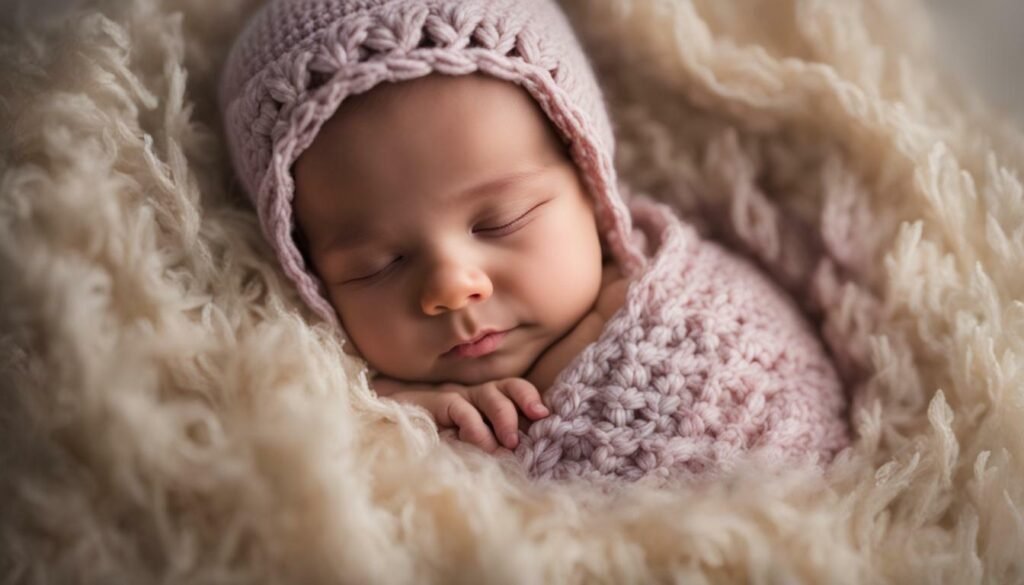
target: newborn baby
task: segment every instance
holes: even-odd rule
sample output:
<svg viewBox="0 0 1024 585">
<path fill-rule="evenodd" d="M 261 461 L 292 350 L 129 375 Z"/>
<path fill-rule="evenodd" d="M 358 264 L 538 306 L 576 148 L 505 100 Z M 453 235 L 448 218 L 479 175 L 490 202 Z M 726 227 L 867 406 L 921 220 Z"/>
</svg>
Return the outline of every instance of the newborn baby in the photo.
<svg viewBox="0 0 1024 585">
<path fill-rule="evenodd" d="M 492 451 L 499 444 L 511 449 L 518 444 L 516 405 L 532 418 L 547 414 L 536 388 L 548 388 L 557 372 L 588 343 L 595 340 L 605 321 L 622 301 L 625 282 L 614 263 L 603 253 L 592 202 L 563 146 L 534 100 L 521 88 L 498 79 L 476 75 L 453 77 L 433 75 L 399 84 L 381 86 L 343 103 L 295 165 L 294 214 L 304 248 L 354 346 L 378 373 L 373 382 L 378 394 L 427 407 L 440 425 L 458 427 L 460 438 Z"/>
<path fill-rule="evenodd" d="M 488 450 L 512 448 L 534 476 L 641 477 L 646 474 L 709 473 L 725 469 L 745 452 L 759 448 L 779 457 L 828 458 L 847 441 L 841 387 L 816 337 L 783 293 L 747 263 L 700 239 L 663 206 L 638 196 L 627 205 L 618 189 L 612 162 L 613 138 L 599 89 L 565 18 L 550 0 L 332 0 L 276 0 L 260 11 L 237 42 L 225 69 L 221 101 L 235 165 L 286 274 L 295 282 L 304 300 L 348 340 L 347 349 L 367 361 L 377 394 L 426 408 L 440 427 L 456 429 L 459 438 Z"/>
</svg>

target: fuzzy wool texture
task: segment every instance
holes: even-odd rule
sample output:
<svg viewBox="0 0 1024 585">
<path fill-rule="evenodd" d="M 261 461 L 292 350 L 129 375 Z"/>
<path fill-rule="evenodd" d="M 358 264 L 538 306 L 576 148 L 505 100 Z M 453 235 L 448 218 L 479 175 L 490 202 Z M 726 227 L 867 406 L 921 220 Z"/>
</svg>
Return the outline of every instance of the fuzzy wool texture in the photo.
<svg viewBox="0 0 1024 585">
<path fill-rule="evenodd" d="M 808 467 L 744 467 L 709 485 L 655 486 L 641 480 L 609 492 L 575 484 L 530 482 L 510 460 L 442 441 L 424 412 L 373 397 L 360 363 L 344 355 L 329 327 L 319 325 L 276 266 L 249 205 L 229 181 L 230 164 L 217 130 L 216 78 L 232 37 L 258 3 L 239 0 L 90 0 L 69 20 L 5 30 L 0 40 L 0 418 L 0 580 L 18 583 L 417 583 L 656 582 L 717 583 L 1011 583 L 1024 581 L 1024 434 L 1023 430 L 1024 299 L 1024 137 L 1010 125 L 991 116 L 971 93 L 948 84 L 937 68 L 924 12 L 917 2 L 877 0 L 566 0 L 564 5 L 599 72 L 617 134 L 619 175 L 631 188 L 670 204 L 703 234 L 754 260 L 796 298 L 813 290 L 822 302 L 800 308 L 819 325 L 855 398 L 851 414 L 854 442 L 823 475 Z"/>
</svg>

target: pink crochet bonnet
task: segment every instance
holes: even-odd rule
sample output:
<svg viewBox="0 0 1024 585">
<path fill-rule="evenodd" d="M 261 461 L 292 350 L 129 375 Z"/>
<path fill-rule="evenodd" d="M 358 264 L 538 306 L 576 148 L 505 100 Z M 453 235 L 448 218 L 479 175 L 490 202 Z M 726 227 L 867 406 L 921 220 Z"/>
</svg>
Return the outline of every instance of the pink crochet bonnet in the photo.
<svg viewBox="0 0 1024 585">
<path fill-rule="evenodd" d="M 519 84 L 535 99 L 565 142 L 588 190 L 595 197 L 598 225 L 614 258 L 628 275 L 633 275 L 645 263 L 642 252 L 630 239 L 632 228 L 628 209 L 618 192 L 613 160 L 614 138 L 599 86 L 566 17 L 552 0 L 272 0 L 253 17 L 234 44 L 222 74 L 220 100 L 230 151 L 236 172 L 256 208 L 261 225 L 287 276 L 294 282 L 304 301 L 321 317 L 341 327 L 317 277 L 307 267 L 293 237 L 294 224 L 291 205 L 294 189 L 291 167 L 343 101 L 385 82 L 402 82 L 430 74 L 463 75 L 479 72 Z"/>
</svg>

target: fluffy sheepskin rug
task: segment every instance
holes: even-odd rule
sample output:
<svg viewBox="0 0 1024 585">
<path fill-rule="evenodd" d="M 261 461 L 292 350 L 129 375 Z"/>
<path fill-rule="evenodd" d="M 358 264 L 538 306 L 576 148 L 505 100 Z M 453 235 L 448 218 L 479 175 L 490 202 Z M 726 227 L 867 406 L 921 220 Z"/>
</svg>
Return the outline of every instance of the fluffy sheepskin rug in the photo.
<svg viewBox="0 0 1024 585">
<path fill-rule="evenodd" d="M 70 19 L 5 31 L 0 51 L 0 580 L 6 583 L 922 583 L 1024 583 L 1024 192 L 1024 138 L 937 74 L 924 12 L 917 3 L 882 0 L 570 0 L 565 4 L 605 83 L 621 141 L 618 163 L 625 183 L 674 205 L 703 232 L 754 258 L 791 291 L 814 287 L 823 302 L 803 308 L 815 319 L 850 381 L 856 442 L 823 476 L 806 469 L 747 469 L 707 485 L 629 485 L 610 493 L 570 484 L 532 484 L 511 462 L 443 441 L 424 413 L 374 398 L 359 362 L 346 358 L 329 330 L 307 313 L 274 265 L 252 213 L 231 180 L 215 105 L 216 75 L 233 35 L 259 2 L 242 0 L 90 0 Z"/>
</svg>

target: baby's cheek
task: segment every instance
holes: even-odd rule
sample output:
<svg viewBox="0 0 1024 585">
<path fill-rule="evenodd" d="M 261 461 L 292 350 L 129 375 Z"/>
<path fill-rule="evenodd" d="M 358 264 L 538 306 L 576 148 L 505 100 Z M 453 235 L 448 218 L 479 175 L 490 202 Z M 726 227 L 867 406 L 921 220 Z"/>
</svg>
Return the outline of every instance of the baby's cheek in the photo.
<svg viewBox="0 0 1024 585">
<path fill-rule="evenodd" d="M 538 254 L 538 260 L 530 265 L 530 273 L 521 275 L 523 280 L 529 283 L 536 310 L 546 315 L 546 322 L 564 331 L 569 327 L 576 324 L 592 308 L 600 289 L 600 261 L 596 247 L 591 249 L 579 241 L 571 241 L 561 248 L 547 244 Z M 556 249 L 561 250 L 556 255 L 551 251 Z"/>
<path fill-rule="evenodd" d="M 403 362 L 403 356 L 406 352 L 403 346 L 408 340 L 408 331 L 404 331 L 400 324 L 396 322 L 395 313 L 384 310 L 385 303 L 367 303 L 350 299 L 341 303 L 335 299 L 333 303 L 338 314 L 343 328 L 358 352 L 373 368 L 392 376 L 397 374 L 394 368 Z"/>
</svg>

